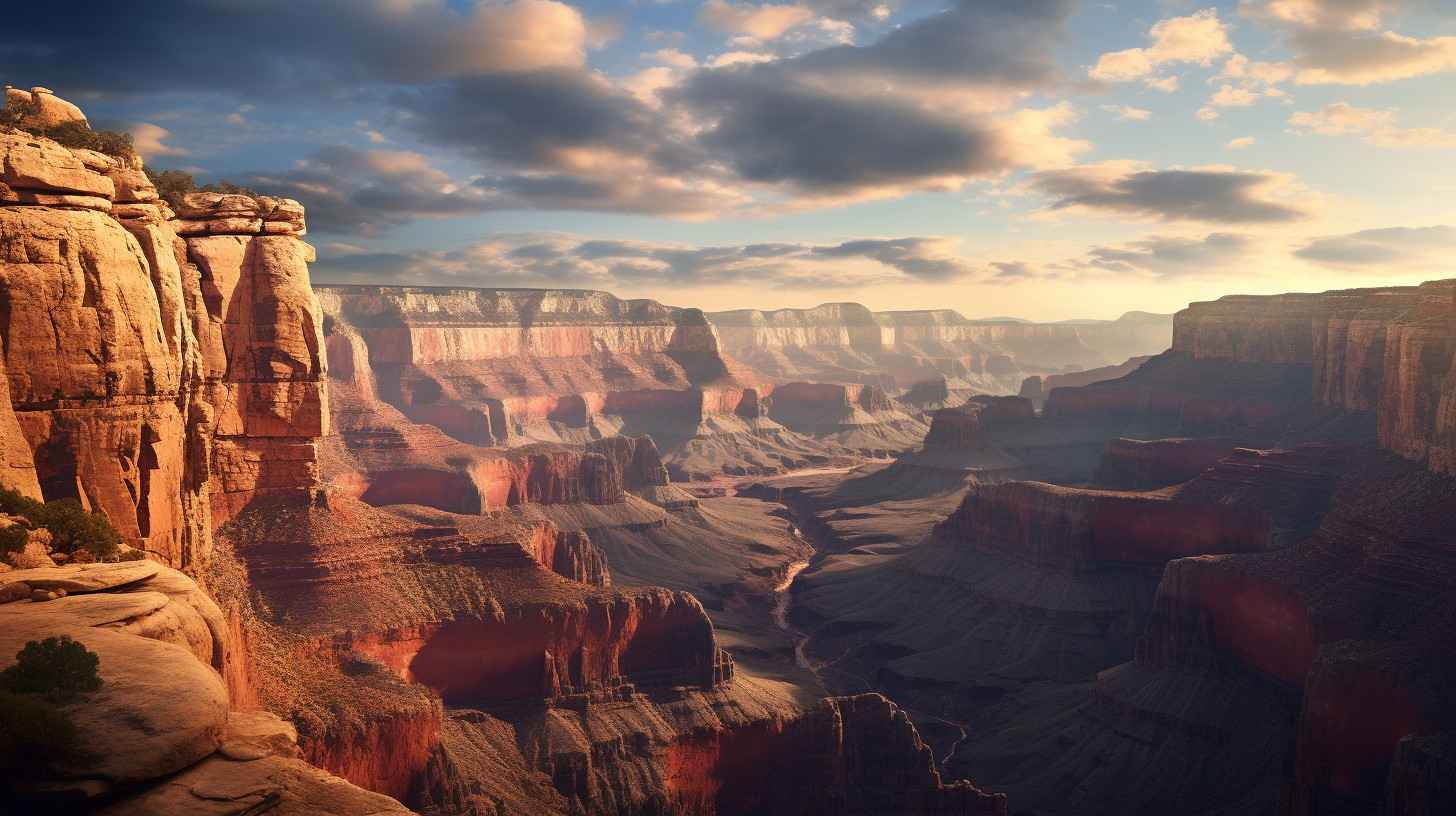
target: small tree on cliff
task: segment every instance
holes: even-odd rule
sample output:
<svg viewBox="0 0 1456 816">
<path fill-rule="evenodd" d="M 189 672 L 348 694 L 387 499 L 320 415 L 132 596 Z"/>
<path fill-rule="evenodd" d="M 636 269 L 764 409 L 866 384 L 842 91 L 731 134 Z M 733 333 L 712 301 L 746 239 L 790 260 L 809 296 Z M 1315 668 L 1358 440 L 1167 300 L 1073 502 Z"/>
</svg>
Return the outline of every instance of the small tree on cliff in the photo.
<svg viewBox="0 0 1456 816">
<path fill-rule="evenodd" d="M 73 756 L 78 730 L 68 717 L 54 706 L 82 693 L 98 691 L 103 685 L 98 673 L 100 657 L 67 635 L 29 642 L 16 654 L 16 663 L 0 673 L 0 779 L 7 782 L 31 779 L 45 772 L 52 763 Z"/>
<path fill-rule="evenodd" d="M 16 654 L 16 663 L 0 672 L 0 688 L 15 694 L 41 694 L 57 702 L 65 701 L 79 693 L 98 691 L 103 684 L 98 674 L 99 657 L 69 636 L 57 636 L 38 641 L 30 641 Z"/>
<path fill-rule="evenodd" d="M 43 504 L 12 489 L 0 489 L 0 511 L 11 515 L 24 517 L 34 524 L 50 531 L 52 537 L 51 548 L 69 555 L 83 548 L 98 557 L 111 556 L 118 551 L 119 537 L 115 529 L 101 514 L 87 512 L 76 499 L 57 499 Z M 20 549 L 25 548 L 22 541 Z"/>
<path fill-rule="evenodd" d="M 109 130 L 93 131 L 85 121 L 77 120 L 62 123 L 45 128 L 34 124 L 34 118 L 39 112 L 39 106 L 30 102 L 16 102 L 0 110 L 0 126 L 14 127 L 22 131 L 50 139 L 65 147 L 92 150 L 121 159 L 128 165 L 135 159 L 134 139 L 130 133 L 118 133 Z"/>
<path fill-rule="evenodd" d="M 206 192 L 245 195 L 254 199 L 259 198 L 259 194 L 249 188 L 237 185 L 225 179 L 198 187 L 193 176 L 181 170 L 167 170 L 159 173 L 149 166 L 144 165 L 142 170 L 157 189 L 159 196 L 175 209 L 180 209 L 184 203 L 184 195 L 195 192 Z"/>
</svg>

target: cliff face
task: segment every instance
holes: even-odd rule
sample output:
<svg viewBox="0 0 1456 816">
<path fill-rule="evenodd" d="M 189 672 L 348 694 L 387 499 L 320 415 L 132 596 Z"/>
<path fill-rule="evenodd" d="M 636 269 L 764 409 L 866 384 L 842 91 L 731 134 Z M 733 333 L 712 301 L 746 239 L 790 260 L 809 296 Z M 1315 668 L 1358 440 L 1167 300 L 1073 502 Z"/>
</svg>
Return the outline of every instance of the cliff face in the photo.
<svg viewBox="0 0 1456 816">
<path fill-rule="evenodd" d="M 697 310 L 672 308 L 652 301 L 622 301 L 602 292 L 320 286 L 317 291 L 328 315 L 324 341 L 337 381 L 376 413 L 382 404 L 414 423 L 428 424 L 471 446 L 517 447 L 539 442 L 586 444 L 611 436 L 652 436 L 668 471 L 678 480 L 710 479 L 721 475 L 769 472 L 872 450 L 900 449 L 896 416 L 883 417 L 885 428 L 861 439 L 866 417 L 818 438 L 788 429 L 768 417 L 774 388 L 762 375 L 722 354 L 717 334 Z M 844 425 L 847 418 L 836 414 L 816 421 Z"/>
<path fill-rule="evenodd" d="M 193 195 L 198 222 L 168 221 L 169 212 L 140 170 L 98 153 L 68 150 L 40 137 L 0 132 L 0 202 L 0 273 L 8 404 L 35 467 L 37 491 L 47 499 L 71 497 L 106 515 L 127 542 L 177 566 L 190 566 L 205 554 L 209 533 L 257 492 L 287 493 L 308 489 L 315 479 L 312 440 L 325 431 L 316 309 L 307 285 L 301 211 L 293 201 Z M 233 217 L 236 211 L 268 209 L 296 212 L 291 222 Z M 29 484 L 24 451 L 5 452 L 24 486 Z M 223 233 L 180 239 L 176 230 L 197 231 Z"/>
<path fill-rule="evenodd" d="M 1360 411 L 1377 411 L 1380 445 L 1409 459 L 1426 462 L 1435 472 L 1456 473 L 1452 450 L 1455 427 L 1452 368 L 1456 353 L 1456 281 L 1435 281 L 1412 287 L 1267 297 L 1239 296 L 1193 305 L 1177 315 L 1173 349 L 1192 352 L 1195 356 L 1259 364 L 1308 364 L 1312 367 L 1310 396 L 1319 403 Z"/>
<path fill-rule="evenodd" d="M 648 300 L 622 301 L 607 293 L 575 290 L 547 291 L 345 286 L 320 284 L 317 288 L 329 320 L 330 351 L 337 350 L 349 378 L 363 386 L 366 366 L 379 398 L 470 443 L 491 445 L 521 434 L 519 423 L 549 421 L 580 429 L 610 405 L 615 413 L 656 410 L 653 393 L 673 394 L 695 389 L 703 413 L 732 413 L 752 375 L 721 357 L 716 334 L 697 310 L 673 308 Z"/>
<path fill-rule="evenodd" d="M 772 728 L 754 728 L 724 736 L 714 745 L 681 745 L 679 766 L 706 765 L 717 815 L 812 813 L 855 814 L 913 813 L 980 814 L 1003 816 L 1007 813 L 1005 796 L 985 794 L 964 781 L 943 786 L 931 754 L 904 713 L 879 694 L 825 699 L 802 715 Z M 699 780 L 682 772 L 675 781 L 680 790 Z"/>
<path fill-rule="evenodd" d="M 1096 367 L 1113 362 L 1108 356 L 1081 341 L 1078 327 L 971 321 L 953 311 L 874 312 L 856 303 L 829 303 L 810 309 L 786 309 L 770 312 L 743 310 L 707 314 L 728 355 L 775 377 L 821 381 L 872 384 L 885 388 L 903 388 L 940 375 L 954 380 L 958 388 L 998 394 L 1012 393 L 1027 374 L 1043 370 L 1050 372 L 1069 365 Z M 1154 350 L 1161 351 L 1167 344 L 1159 343 Z"/>
<path fill-rule="evenodd" d="M 983 395 L 972 398 L 960 407 L 936 410 L 924 439 L 925 449 L 978 450 L 985 448 L 985 430 L 989 427 L 1001 427 L 1031 424 L 1036 419 L 1031 401 L 1020 397 L 994 397 Z"/>
<path fill-rule="evenodd" d="M 1065 373 L 1031 376 L 1022 382 L 1018 395 L 1031 400 L 1039 408 L 1048 395 L 1054 388 L 1077 387 L 1107 380 L 1116 379 L 1131 373 L 1152 358 L 1150 355 L 1132 357 L 1117 365 Z"/>
</svg>

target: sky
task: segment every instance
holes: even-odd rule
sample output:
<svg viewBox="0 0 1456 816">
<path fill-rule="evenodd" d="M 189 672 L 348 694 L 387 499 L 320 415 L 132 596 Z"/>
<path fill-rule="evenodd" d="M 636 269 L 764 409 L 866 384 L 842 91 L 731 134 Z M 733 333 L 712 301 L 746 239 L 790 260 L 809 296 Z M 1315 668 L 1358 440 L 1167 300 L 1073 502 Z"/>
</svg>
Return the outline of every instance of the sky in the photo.
<svg viewBox="0 0 1456 816">
<path fill-rule="evenodd" d="M 307 207 L 315 282 L 597 289 L 711 311 L 857 301 L 876 309 L 954 308 L 969 317 L 1013 315 L 1038 321 L 1115 317 L 1129 310 L 1168 312 L 1216 296 L 1409 284 L 1456 275 L 1456 3 L 1451 0 L 1286 0 L 1095 2 L 1076 0 L 807 0 L 764 4 L 711 0 L 510 0 L 159 0 L 142 4 L 27 3 L 8 9 L 0 37 L 0 77 L 16 87 L 44 86 L 85 109 L 94 127 L 130 132 L 147 163 L 299 200 Z"/>
</svg>

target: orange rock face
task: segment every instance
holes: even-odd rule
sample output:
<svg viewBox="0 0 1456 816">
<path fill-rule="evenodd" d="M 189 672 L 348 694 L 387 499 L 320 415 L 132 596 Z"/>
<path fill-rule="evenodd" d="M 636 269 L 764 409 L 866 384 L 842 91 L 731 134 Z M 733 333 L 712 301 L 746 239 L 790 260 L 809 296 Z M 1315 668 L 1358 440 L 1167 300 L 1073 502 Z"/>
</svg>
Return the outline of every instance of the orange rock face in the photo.
<svg viewBox="0 0 1456 816">
<path fill-rule="evenodd" d="M 40 494 L 47 499 L 71 497 L 106 515 L 127 542 L 177 566 L 189 566 L 206 553 L 211 530 L 261 489 L 286 492 L 310 489 L 316 479 L 313 440 L 326 431 L 318 321 L 304 262 L 306 247 L 290 233 L 193 239 L 194 247 L 178 239 L 153 188 L 140 171 L 93 151 L 72 151 L 28 134 L 0 133 L 0 163 L 7 188 L 47 196 L 89 196 L 104 203 L 17 200 L 0 210 L 0 277 L 9 318 L 4 325 L 7 402 L 21 433 L 6 436 L 8 445 L 23 437 Z M 28 470 L 25 452 L 5 450 L 9 472 Z"/>
</svg>

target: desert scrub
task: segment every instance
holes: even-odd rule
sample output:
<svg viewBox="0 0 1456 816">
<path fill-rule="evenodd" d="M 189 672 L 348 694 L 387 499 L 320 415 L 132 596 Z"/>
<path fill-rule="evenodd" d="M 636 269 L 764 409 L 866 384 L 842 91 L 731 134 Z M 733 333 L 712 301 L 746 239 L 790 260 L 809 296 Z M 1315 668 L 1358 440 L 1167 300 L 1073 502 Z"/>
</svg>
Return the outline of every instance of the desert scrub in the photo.
<svg viewBox="0 0 1456 816">
<path fill-rule="evenodd" d="M 23 517 L 37 526 L 46 528 L 52 535 L 51 550 L 69 555 L 83 549 L 98 558 L 107 558 L 118 552 L 119 537 L 115 529 L 102 514 L 87 512 L 76 499 L 59 499 L 43 503 L 27 497 L 13 489 L 2 489 L 0 493 L 0 512 Z M 4 551 L 4 542 L 0 539 L 0 551 Z"/>
<path fill-rule="evenodd" d="M 103 684 L 98 674 L 99 657 L 69 636 L 62 635 L 29 642 L 16 654 L 16 663 L 0 672 L 0 689 L 16 694 L 39 694 L 58 702 L 67 700 L 79 693 L 98 691 Z"/>
<path fill-rule="evenodd" d="M 103 684 L 98 674 L 99 657 L 68 635 L 27 642 L 16 656 L 16 663 L 0 673 L 0 782 L 27 781 L 45 772 L 52 763 L 66 759 L 74 754 L 77 729 L 67 716 L 55 707 L 82 693 L 98 691 Z"/>
</svg>

